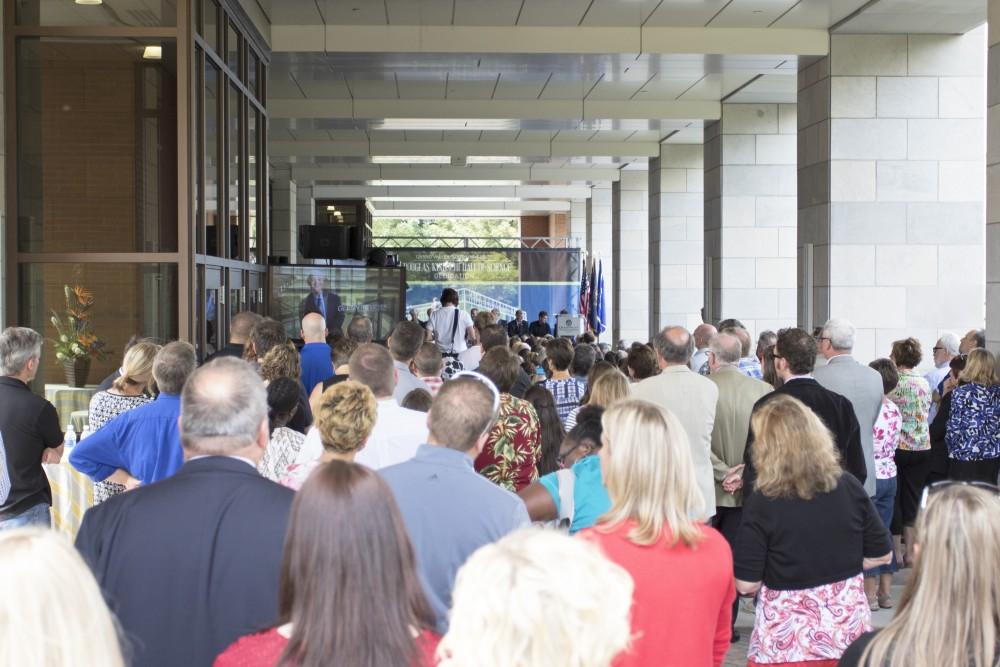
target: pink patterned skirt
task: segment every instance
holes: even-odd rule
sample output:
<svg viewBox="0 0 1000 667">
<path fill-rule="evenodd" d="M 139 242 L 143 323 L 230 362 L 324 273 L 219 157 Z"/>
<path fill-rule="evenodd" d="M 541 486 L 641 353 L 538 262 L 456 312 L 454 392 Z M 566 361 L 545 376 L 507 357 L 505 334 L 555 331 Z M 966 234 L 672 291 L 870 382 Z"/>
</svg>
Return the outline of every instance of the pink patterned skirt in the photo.
<svg viewBox="0 0 1000 667">
<path fill-rule="evenodd" d="M 774 590 L 762 585 L 757 601 L 754 627 L 749 645 L 748 658 L 753 663 L 768 665 L 802 662 L 839 660 L 848 646 L 862 634 L 871 629 L 871 615 L 863 585 L 863 574 L 859 574 L 849 579 L 809 589 L 797 590 Z"/>
</svg>

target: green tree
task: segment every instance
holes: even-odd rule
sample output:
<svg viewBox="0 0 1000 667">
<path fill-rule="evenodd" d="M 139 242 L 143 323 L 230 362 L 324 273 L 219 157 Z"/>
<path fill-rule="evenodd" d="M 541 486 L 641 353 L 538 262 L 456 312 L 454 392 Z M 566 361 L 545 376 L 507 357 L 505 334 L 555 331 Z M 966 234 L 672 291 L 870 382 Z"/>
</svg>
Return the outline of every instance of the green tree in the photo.
<svg viewBox="0 0 1000 667">
<path fill-rule="evenodd" d="M 373 236 L 391 238 L 406 237 L 420 237 L 497 238 L 518 238 L 520 234 L 520 218 L 436 218 L 428 219 L 406 218 L 374 218 L 373 223 Z"/>
</svg>

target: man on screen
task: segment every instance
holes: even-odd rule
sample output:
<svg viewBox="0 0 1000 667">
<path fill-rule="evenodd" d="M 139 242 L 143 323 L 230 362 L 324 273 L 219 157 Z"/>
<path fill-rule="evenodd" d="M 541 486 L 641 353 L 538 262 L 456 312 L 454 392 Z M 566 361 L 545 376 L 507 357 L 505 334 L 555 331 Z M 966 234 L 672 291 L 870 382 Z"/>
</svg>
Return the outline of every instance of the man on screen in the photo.
<svg viewBox="0 0 1000 667">
<path fill-rule="evenodd" d="M 321 275 L 313 274 L 306 279 L 310 289 L 309 293 L 302 301 L 299 309 L 301 318 L 310 313 L 318 313 L 325 318 L 327 329 L 332 332 L 341 331 L 345 316 L 342 310 L 340 297 L 332 291 L 325 289 L 325 280 Z"/>
</svg>

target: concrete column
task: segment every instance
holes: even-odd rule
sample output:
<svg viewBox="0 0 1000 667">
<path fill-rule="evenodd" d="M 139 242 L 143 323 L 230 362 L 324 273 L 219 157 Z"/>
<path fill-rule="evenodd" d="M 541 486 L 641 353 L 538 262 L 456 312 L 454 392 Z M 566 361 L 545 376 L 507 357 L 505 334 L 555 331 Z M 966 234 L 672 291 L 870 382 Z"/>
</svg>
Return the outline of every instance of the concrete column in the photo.
<svg viewBox="0 0 1000 667">
<path fill-rule="evenodd" d="M 798 308 L 801 323 L 820 326 L 828 317 L 847 317 L 858 329 L 856 355 L 863 360 L 888 355 L 892 340 L 912 335 L 922 340 L 925 367 L 931 364 L 931 348 L 942 331 L 982 327 L 984 315 L 984 125 L 983 121 L 985 29 L 962 35 L 831 35 L 831 54 L 799 73 L 798 253 L 801 290 Z"/>
<path fill-rule="evenodd" d="M 620 333 L 616 335 L 628 344 L 634 341 L 646 342 L 649 338 L 649 275 L 648 206 L 648 171 L 642 170 L 622 169 L 620 173 L 620 180 L 612 184 L 612 241 L 613 275 L 615 290 L 614 329 Z"/>
<path fill-rule="evenodd" d="M 569 235 L 571 238 L 571 246 L 583 249 L 587 249 L 587 200 L 583 199 L 571 200 L 570 223 L 570 228 Z"/>
<path fill-rule="evenodd" d="M 1000 351 L 1000 0 L 989 0 L 988 5 L 988 42 L 986 108 L 987 137 L 986 178 L 987 187 L 986 198 L 986 330 L 989 348 L 995 352 Z"/>
<path fill-rule="evenodd" d="M 702 322 L 702 309 L 704 305 L 704 177 L 702 145 L 664 145 L 660 149 L 660 156 L 650 160 L 648 176 L 649 180 L 648 230 L 650 247 L 650 332 L 654 333 L 669 325 L 678 324 L 691 330 Z"/>
<path fill-rule="evenodd" d="M 598 339 L 602 342 L 608 342 L 613 344 L 616 340 L 613 320 L 614 304 L 612 245 L 612 189 L 610 181 L 593 185 L 591 191 L 591 196 L 587 203 L 586 232 L 588 257 L 602 260 L 604 273 L 604 285 L 606 324 L 606 330 Z"/>
<path fill-rule="evenodd" d="M 705 216 L 706 300 L 707 318 L 716 321 L 726 318 L 739 318 L 754 333 L 795 323 L 796 191 L 795 169 L 796 151 L 796 107 L 788 104 L 723 104 L 721 120 L 707 124 L 705 130 Z"/>
<path fill-rule="evenodd" d="M 272 186 L 271 255 L 282 255 L 288 257 L 290 262 L 296 262 L 298 258 L 297 241 L 297 185 L 291 178 L 291 169 L 274 169 L 272 176 Z"/>
</svg>

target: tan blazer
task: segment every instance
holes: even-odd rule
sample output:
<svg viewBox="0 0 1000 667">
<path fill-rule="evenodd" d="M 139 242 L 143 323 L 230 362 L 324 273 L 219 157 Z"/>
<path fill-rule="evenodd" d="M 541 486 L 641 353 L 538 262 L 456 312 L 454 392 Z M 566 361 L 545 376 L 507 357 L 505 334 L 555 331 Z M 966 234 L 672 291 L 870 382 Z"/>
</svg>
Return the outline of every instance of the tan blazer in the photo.
<svg viewBox="0 0 1000 667">
<path fill-rule="evenodd" d="M 712 431 L 715 417 L 718 389 L 709 379 L 691 371 L 685 364 L 665 367 L 659 375 L 648 378 L 632 386 L 632 396 L 666 407 L 679 419 L 687 434 L 698 485 L 705 502 L 704 509 L 699 518 L 705 521 L 715 515 L 714 476 L 710 458 Z"/>
<path fill-rule="evenodd" d="M 719 392 L 711 443 L 711 461 L 714 472 L 715 502 L 717 507 L 739 507 L 742 503 L 742 490 L 730 495 L 722 489 L 722 482 L 728 469 L 743 463 L 751 413 L 756 402 L 774 389 L 769 384 L 747 376 L 734 365 L 719 368 L 708 377 L 717 387 Z"/>
</svg>

